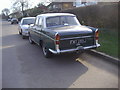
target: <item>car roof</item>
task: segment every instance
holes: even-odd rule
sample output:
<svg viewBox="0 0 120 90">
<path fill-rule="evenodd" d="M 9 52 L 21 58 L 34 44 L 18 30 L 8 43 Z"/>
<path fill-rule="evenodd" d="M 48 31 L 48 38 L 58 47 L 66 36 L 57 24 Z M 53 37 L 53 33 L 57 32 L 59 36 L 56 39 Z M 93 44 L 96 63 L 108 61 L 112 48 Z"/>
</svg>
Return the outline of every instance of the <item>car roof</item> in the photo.
<svg viewBox="0 0 120 90">
<path fill-rule="evenodd" d="M 16 18 L 11 18 L 14 19 L 18 19 Z"/>
<path fill-rule="evenodd" d="M 23 17 L 25 18 L 21 18 L 24 19 L 34 19 L 36 17 Z"/>
<path fill-rule="evenodd" d="M 46 17 L 59 16 L 76 16 L 74 14 L 66 13 L 48 13 L 44 14 L 41 14 L 37 16 L 37 17 L 41 16 Z"/>
</svg>

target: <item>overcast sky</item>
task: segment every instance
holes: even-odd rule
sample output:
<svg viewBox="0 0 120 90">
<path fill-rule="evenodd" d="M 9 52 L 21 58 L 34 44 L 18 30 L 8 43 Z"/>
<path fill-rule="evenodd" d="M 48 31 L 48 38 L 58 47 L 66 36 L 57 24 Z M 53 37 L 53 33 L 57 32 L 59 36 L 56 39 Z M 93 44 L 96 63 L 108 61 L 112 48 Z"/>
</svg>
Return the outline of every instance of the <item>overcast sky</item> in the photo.
<svg viewBox="0 0 120 90">
<path fill-rule="evenodd" d="M 0 14 L 4 8 L 6 8 L 11 9 L 12 5 L 14 2 L 14 0 L 2 0 L 0 3 Z M 49 0 L 28 0 L 30 5 L 30 9 L 31 8 L 35 6 L 39 3 L 42 2 L 47 1 Z"/>
</svg>

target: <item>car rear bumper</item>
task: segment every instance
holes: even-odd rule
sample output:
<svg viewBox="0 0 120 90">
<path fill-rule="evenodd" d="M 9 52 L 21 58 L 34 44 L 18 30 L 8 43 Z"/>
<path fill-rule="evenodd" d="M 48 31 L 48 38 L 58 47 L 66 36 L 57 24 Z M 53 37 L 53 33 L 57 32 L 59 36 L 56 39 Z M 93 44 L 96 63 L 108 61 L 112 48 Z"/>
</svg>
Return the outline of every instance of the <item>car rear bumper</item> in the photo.
<svg viewBox="0 0 120 90">
<path fill-rule="evenodd" d="M 61 50 L 57 50 L 57 51 L 50 49 L 48 50 L 54 54 L 57 54 L 70 52 L 74 52 L 82 50 L 84 50 L 96 48 L 100 46 L 100 44 L 95 45 L 91 46 L 83 47 L 80 46 L 74 49 Z"/>
<path fill-rule="evenodd" d="M 27 36 L 29 36 L 28 31 L 22 31 L 22 35 Z"/>
</svg>

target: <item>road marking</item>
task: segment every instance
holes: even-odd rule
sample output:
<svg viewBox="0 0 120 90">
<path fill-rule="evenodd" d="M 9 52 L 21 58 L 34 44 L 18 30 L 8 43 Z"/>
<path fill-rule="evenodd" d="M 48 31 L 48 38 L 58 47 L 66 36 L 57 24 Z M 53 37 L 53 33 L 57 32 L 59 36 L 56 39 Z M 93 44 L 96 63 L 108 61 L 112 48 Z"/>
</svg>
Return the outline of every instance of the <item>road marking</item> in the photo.
<svg viewBox="0 0 120 90">
<path fill-rule="evenodd" d="M 2 46 L 2 49 L 10 48 L 15 46 L 16 45 L 13 45 L 9 46 Z M 1 46 L 0 48 L 1 50 Z"/>
<path fill-rule="evenodd" d="M 83 59 L 79 58 L 78 58 L 74 61 L 81 63 L 87 67 L 91 66 L 92 68 L 92 65 Z"/>
</svg>

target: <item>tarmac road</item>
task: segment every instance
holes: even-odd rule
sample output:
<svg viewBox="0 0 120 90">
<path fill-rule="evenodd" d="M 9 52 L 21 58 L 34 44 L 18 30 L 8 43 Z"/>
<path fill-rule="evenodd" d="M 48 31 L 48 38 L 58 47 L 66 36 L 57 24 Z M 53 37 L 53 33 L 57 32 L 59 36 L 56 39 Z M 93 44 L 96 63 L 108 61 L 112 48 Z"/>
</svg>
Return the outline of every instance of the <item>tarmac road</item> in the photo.
<svg viewBox="0 0 120 90">
<path fill-rule="evenodd" d="M 18 33 L 18 25 L 12 25 L 8 22 L 3 20 L 2 25 L 2 87 L 5 88 L 118 88 L 118 69 L 117 65 L 113 64 L 112 63 L 90 54 L 85 53 L 80 55 L 73 54 L 69 54 L 59 55 L 55 56 L 50 59 L 48 59 L 43 56 L 41 48 L 35 44 L 31 45 L 28 40 L 29 39 L 22 39 L 22 38 Z"/>
</svg>

